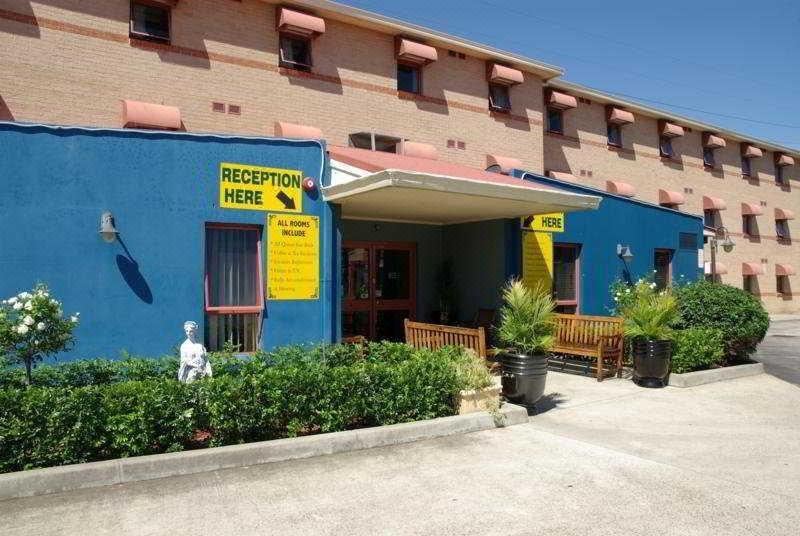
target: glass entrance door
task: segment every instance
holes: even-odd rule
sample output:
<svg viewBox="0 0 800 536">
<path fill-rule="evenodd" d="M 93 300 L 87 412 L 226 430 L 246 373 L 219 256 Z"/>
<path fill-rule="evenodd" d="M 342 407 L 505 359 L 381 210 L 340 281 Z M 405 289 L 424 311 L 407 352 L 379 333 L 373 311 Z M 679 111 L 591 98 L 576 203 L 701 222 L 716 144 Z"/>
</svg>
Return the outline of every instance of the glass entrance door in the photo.
<svg viewBox="0 0 800 536">
<path fill-rule="evenodd" d="M 345 242 L 342 249 L 342 286 L 343 308 L 342 331 L 344 337 L 362 336 L 370 340 L 383 340 L 404 341 L 404 329 L 403 322 L 405 318 L 414 319 L 416 312 L 416 244 L 410 243 L 376 242 Z"/>
</svg>

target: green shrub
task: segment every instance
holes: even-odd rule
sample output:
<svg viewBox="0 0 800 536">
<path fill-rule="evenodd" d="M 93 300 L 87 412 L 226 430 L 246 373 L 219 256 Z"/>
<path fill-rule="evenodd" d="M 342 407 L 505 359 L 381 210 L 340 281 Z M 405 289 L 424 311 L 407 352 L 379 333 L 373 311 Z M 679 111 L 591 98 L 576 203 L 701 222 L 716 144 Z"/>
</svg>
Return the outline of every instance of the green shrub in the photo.
<svg viewBox="0 0 800 536">
<path fill-rule="evenodd" d="M 671 373 L 684 373 L 699 370 L 703 370 L 719 364 L 724 360 L 724 343 L 722 330 L 714 328 L 691 328 L 674 332 L 674 345 L 671 363 Z"/>
<path fill-rule="evenodd" d="M 745 291 L 726 285 L 703 281 L 698 281 L 676 289 L 681 318 L 677 328 L 684 329 L 695 327 L 716 328 L 722 331 L 726 354 L 734 358 L 745 359 L 753 352 L 766 334 L 769 324 L 769 316 L 757 298 Z"/>
<path fill-rule="evenodd" d="M 626 337 L 630 339 L 642 338 L 650 340 L 668 340 L 672 338 L 672 328 L 678 319 L 678 303 L 670 288 L 659 291 L 655 283 L 645 279 L 639 279 L 629 290 L 622 299 L 617 301 L 620 316 L 624 319 L 624 332 Z"/>
</svg>

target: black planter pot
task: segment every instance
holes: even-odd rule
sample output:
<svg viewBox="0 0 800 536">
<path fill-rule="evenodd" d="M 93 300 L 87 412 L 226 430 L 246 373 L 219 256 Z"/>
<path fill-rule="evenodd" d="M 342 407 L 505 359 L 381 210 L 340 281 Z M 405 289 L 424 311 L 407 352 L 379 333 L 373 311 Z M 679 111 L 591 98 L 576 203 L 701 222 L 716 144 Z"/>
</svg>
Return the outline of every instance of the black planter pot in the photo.
<svg viewBox="0 0 800 536">
<path fill-rule="evenodd" d="M 650 388 L 660 388 L 668 385 L 672 346 L 671 340 L 651 340 L 640 338 L 632 341 L 632 350 L 634 365 L 633 380 L 637 385 Z"/>
<path fill-rule="evenodd" d="M 510 402 L 527 406 L 532 406 L 542 397 L 545 388 L 547 369 L 547 355 L 529 355 L 510 352 L 502 352 L 499 357 L 502 367 L 502 376 L 501 380 L 503 396 Z"/>
</svg>

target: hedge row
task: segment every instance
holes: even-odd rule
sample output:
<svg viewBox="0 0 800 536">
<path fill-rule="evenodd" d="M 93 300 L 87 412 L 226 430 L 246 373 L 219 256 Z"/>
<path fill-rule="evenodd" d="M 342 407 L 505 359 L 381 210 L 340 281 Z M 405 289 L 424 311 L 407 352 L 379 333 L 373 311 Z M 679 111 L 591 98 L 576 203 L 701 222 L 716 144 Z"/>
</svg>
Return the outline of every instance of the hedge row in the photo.
<svg viewBox="0 0 800 536">
<path fill-rule="evenodd" d="M 488 381 L 488 376 L 476 378 L 477 358 L 454 348 L 437 351 L 414 350 L 404 345 L 372 345 L 366 353 L 354 347 L 330 347 L 322 349 L 288 349 L 258 357 L 211 378 L 185 385 L 172 378 L 175 369 L 169 370 L 169 376 L 137 381 L 111 382 L 119 375 L 103 376 L 108 381 L 100 385 L 98 374 L 87 386 L 14 388 L 0 389 L 0 472 L 232 444 L 381 425 L 453 415 L 458 391 Z"/>
</svg>

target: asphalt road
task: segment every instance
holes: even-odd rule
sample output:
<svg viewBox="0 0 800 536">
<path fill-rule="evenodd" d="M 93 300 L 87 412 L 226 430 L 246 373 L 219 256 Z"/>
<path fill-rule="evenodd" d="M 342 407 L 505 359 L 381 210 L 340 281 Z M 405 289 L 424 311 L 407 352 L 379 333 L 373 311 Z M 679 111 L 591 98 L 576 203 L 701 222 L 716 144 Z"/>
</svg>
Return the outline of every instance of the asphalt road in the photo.
<svg viewBox="0 0 800 536">
<path fill-rule="evenodd" d="M 0 533 L 4 536 L 29 535 L 373 535 L 377 534 L 628 535 L 797 535 L 800 513 L 800 389 L 767 374 L 688 389 L 641 390 L 628 380 L 613 379 L 598 383 L 591 378 L 551 373 L 548 378 L 547 402 L 529 424 L 403 445 L 309 459 L 0 502 Z"/>
<path fill-rule="evenodd" d="M 764 363 L 765 369 L 768 373 L 796 385 L 800 385 L 800 317 L 780 318 L 771 320 L 770 328 L 766 337 L 759 347 L 755 359 Z"/>
</svg>

